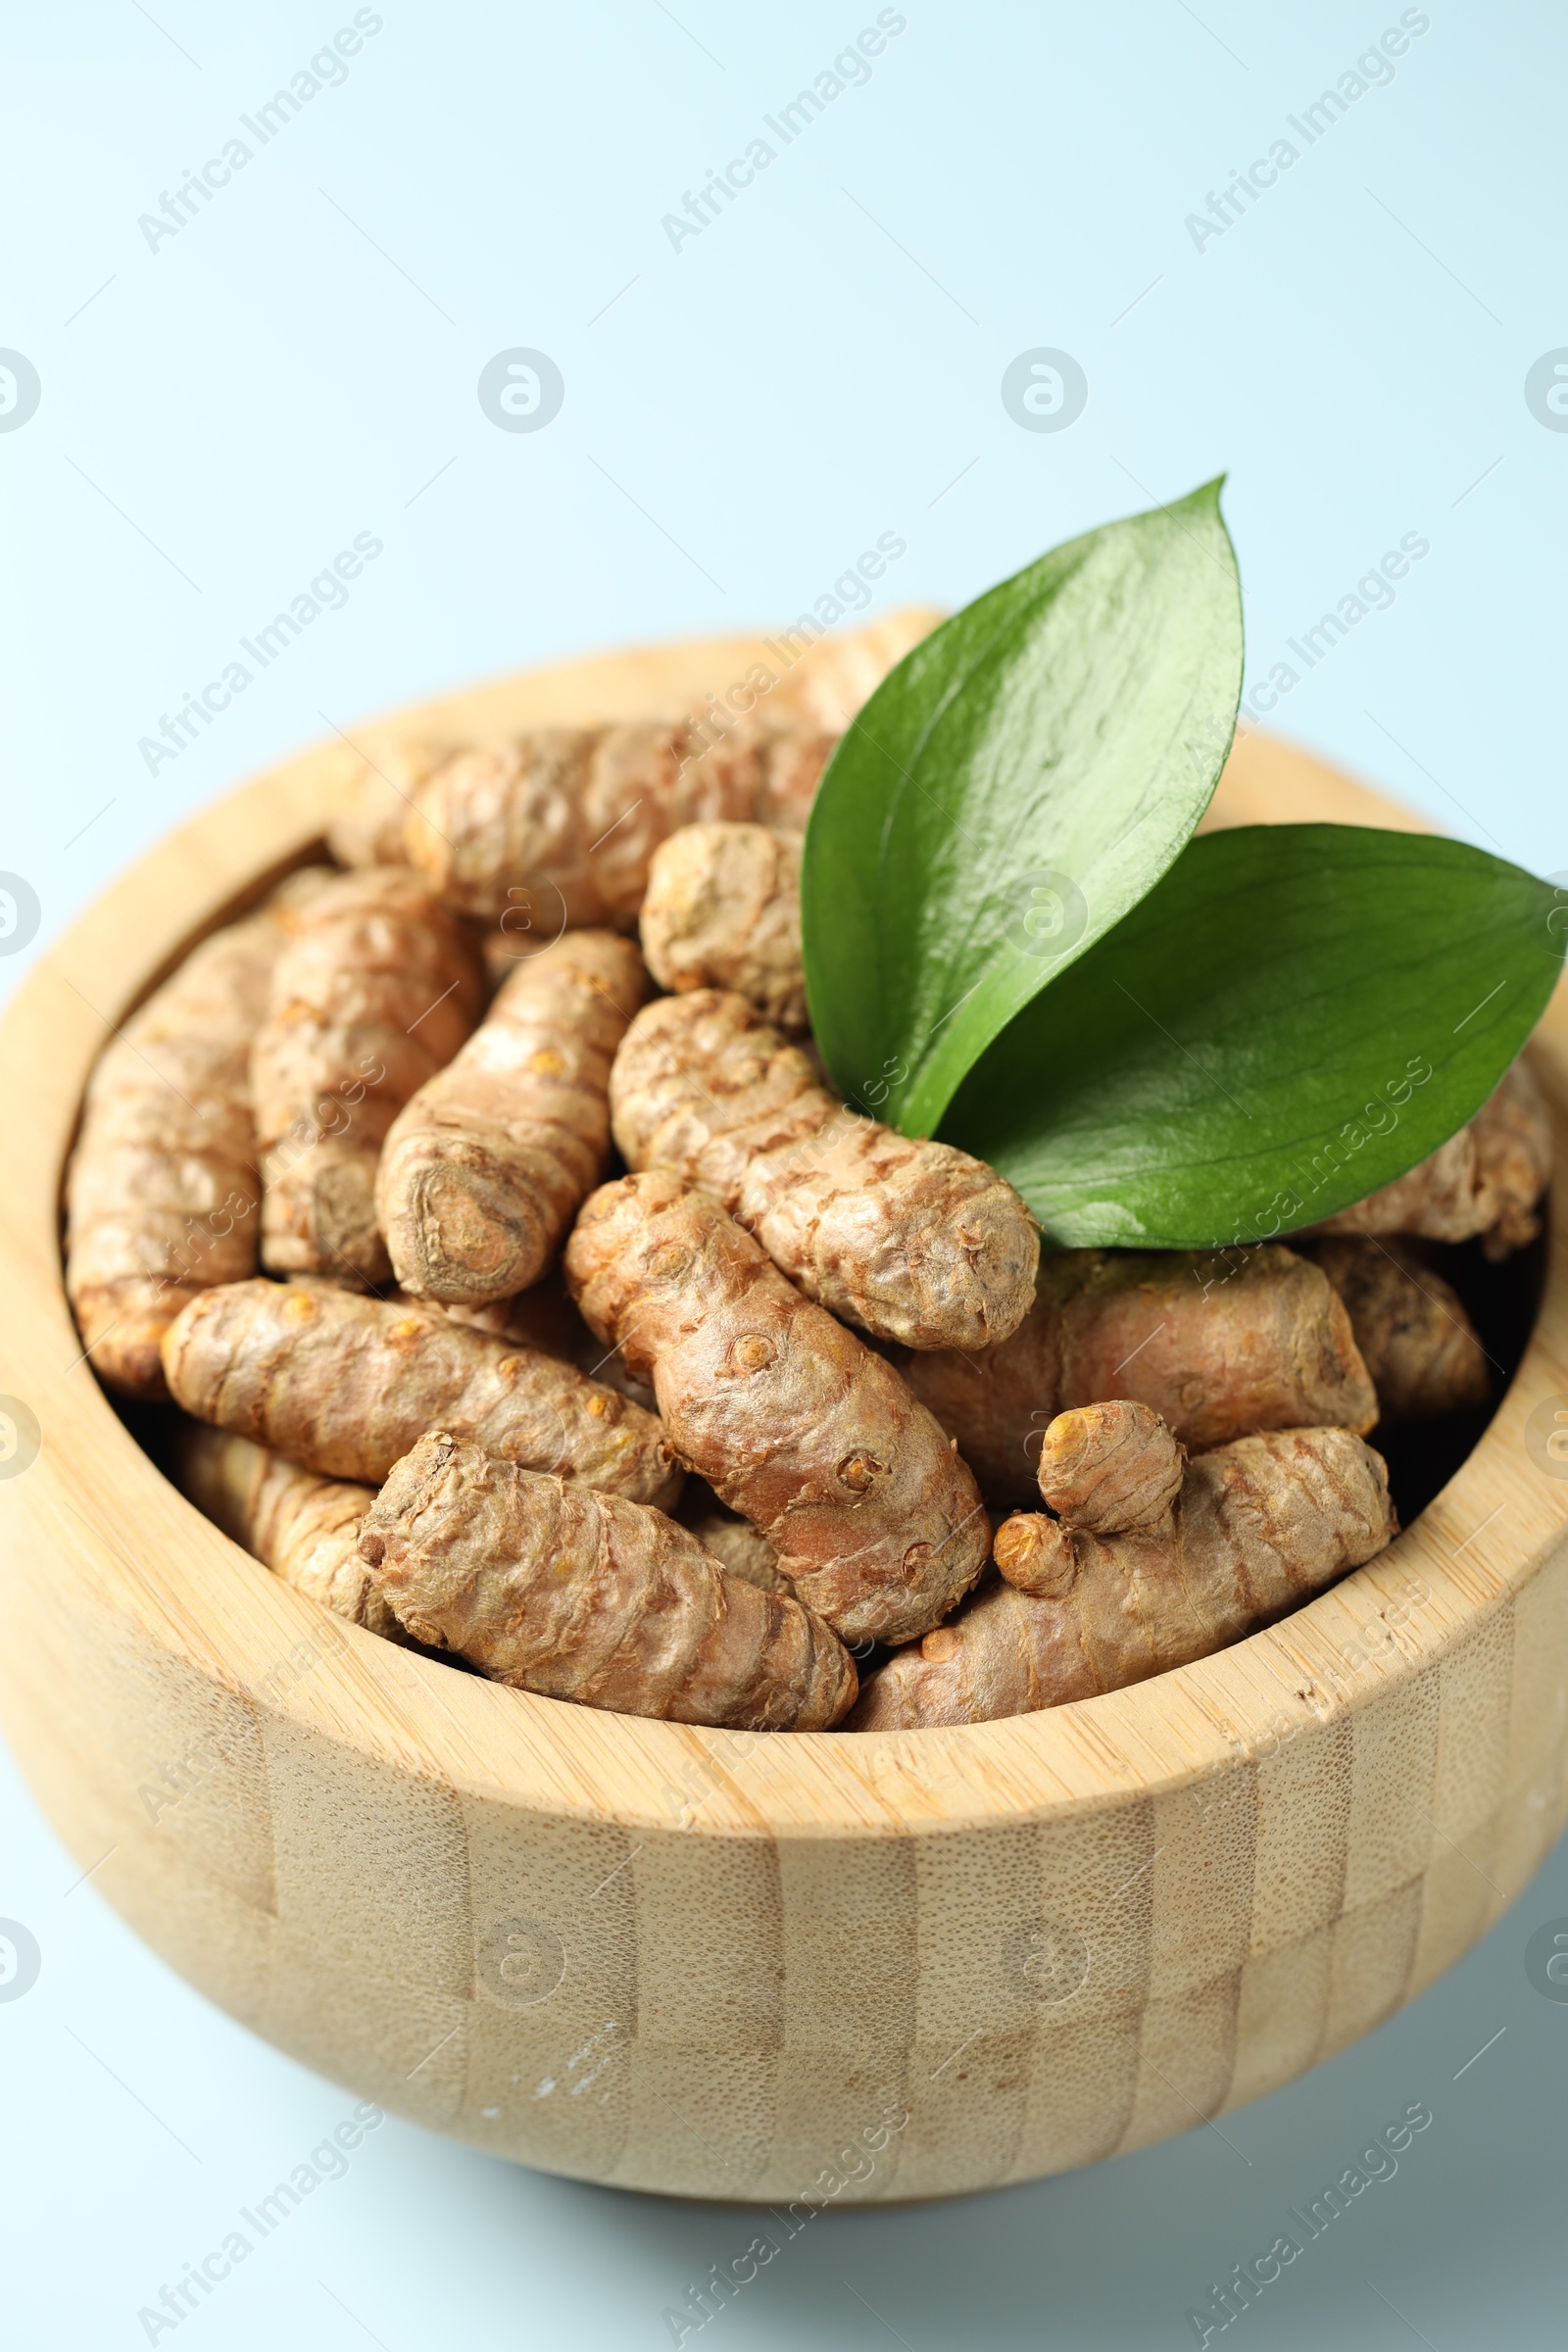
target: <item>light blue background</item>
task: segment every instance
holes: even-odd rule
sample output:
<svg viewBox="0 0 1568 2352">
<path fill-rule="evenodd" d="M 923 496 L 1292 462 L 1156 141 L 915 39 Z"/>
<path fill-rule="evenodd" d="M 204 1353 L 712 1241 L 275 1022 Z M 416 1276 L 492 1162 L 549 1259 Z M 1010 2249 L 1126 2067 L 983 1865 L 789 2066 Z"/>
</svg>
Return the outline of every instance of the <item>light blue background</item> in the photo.
<svg viewBox="0 0 1568 2352">
<path fill-rule="evenodd" d="M 1565 19 L 1545 6 L 1437 6 L 1406 55 L 1241 220 L 1199 252 L 1184 222 L 1400 18 L 1376 0 L 1292 11 L 1229 0 L 1090 8 L 920 5 L 881 57 L 705 232 L 674 251 L 660 222 L 877 17 L 855 5 L 388 6 L 363 53 L 177 234 L 151 251 L 136 222 L 353 18 L 351 7 L 102 3 L 7 12 L 0 145 L 9 247 L 0 334 L 40 371 L 38 414 L 0 442 L 6 702 L 0 863 L 39 893 L 39 949 L 146 845 L 258 764 L 387 705 L 517 664 L 629 640 L 774 622 L 809 605 L 884 530 L 907 539 L 888 596 L 956 604 L 1063 536 L 1225 470 L 1249 611 L 1250 686 L 1408 531 L 1432 552 L 1285 700 L 1272 722 L 1542 873 L 1568 868 L 1558 745 L 1568 442 L 1526 410 L 1526 370 L 1568 338 L 1560 248 Z M 1408 2101 L 1429 2101 L 1434 2127 L 1234 2330 L 1253 2345 L 1557 2344 L 1563 2304 L 1564 2040 L 1568 2018 L 1524 1980 L 1528 1932 L 1568 1907 L 1565 1848 L 1484 1946 L 1413 2010 L 1293 2089 L 1179 2142 L 1078 2177 L 949 2207 L 820 2219 L 704 2335 L 705 2345 L 1152 2346 L 1193 2341 L 1184 2311 Z M 44 1949 L 37 1987 L 0 2012 L 8 2339 L 24 2348 L 142 2343 L 136 2313 L 351 2106 L 210 2010 L 130 1939 L 5 1777 L 0 1913 L 26 1921 Z M 751 2235 L 743 2213 L 606 2193 L 518 2173 L 391 2122 L 177 2333 L 212 2346 L 661 2345 L 664 2305 Z M 385 553 L 196 743 L 150 776 L 137 742 L 364 530 Z M 474 397 L 484 362 L 516 344 L 544 348 L 564 373 L 565 406 L 542 433 L 498 432 Z M 1020 431 L 998 397 L 1004 367 L 1034 345 L 1066 348 L 1089 376 L 1087 412 L 1064 433 Z"/>
</svg>

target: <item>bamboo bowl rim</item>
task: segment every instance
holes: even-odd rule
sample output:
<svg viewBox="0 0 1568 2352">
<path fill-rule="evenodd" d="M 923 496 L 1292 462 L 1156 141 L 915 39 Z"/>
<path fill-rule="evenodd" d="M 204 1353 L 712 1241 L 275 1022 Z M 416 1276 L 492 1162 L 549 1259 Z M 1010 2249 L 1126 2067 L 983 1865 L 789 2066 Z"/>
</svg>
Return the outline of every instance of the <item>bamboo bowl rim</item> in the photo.
<svg viewBox="0 0 1568 2352">
<path fill-rule="evenodd" d="M 906 1733 L 745 1735 L 617 1715 L 517 1691 L 435 1664 L 330 1618 L 233 1544 L 172 1487 L 91 1376 L 64 1294 L 60 1250 L 61 1186 L 87 1074 L 106 1038 L 195 939 L 254 899 L 318 844 L 345 755 L 331 742 L 291 758 L 218 801 L 139 858 L 40 960 L 0 1024 L 0 1090 L 13 1114 L 0 1149 L 0 1290 L 11 1304 L 0 1346 L 0 1386 L 37 1414 L 43 1445 L 24 1474 L 0 1483 L 0 1531 L 35 1573 L 71 1573 L 185 1667 L 257 1706 L 419 1777 L 529 1812 L 667 1831 L 672 1807 L 701 1800 L 694 1835 L 823 1839 L 1043 1822 L 1182 1788 L 1372 1704 L 1439 1660 L 1545 1564 L 1568 1529 L 1568 1482 L 1536 1469 L 1524 1440 L 1531 1411 L 1568 1389 L 1568 1252 L 1552 1245 L 1536 1327 L 1514 1379 L 1481 1440 L 1443 1491 L 1383 1554 L 1275 1625 L 1197 1663 L 1095 1699 L 972 1727 Z M 609 656 L 505 678 L 410 707 L 355 736 L 359 743 L 405 726 L 462 738 L 534 724 L 664 715 L 761 656 L 761 640 L 719 639 Z M 1424 822 L 1286 745 L 1250 731 L 1239 738 L 1206 824 L 1325 817 L 1424 831 Z M 1568 991 L 1559 987 L 1530 1053 L 1551 1101 L 1558 1145 L 1552 1190 L 1555 1234 L 1568 1230 Z"/>
</svg>

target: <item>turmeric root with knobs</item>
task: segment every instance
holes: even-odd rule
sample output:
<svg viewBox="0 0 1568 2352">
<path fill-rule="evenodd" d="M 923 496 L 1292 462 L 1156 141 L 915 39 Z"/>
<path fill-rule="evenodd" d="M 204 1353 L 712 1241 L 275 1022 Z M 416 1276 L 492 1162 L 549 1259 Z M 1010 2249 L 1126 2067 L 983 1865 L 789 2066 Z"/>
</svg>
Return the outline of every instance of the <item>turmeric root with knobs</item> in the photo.
<svg viewBox="0 0 1568 2352">
<path fill-rule="evenodd" d="M 167 1396 L 159 1352 L 163 1336 L 188 1298 L 209 1285 L 253 1275 L 258 1261 L 260 1187 L 250 1087 L 251 1045 L 269 1003 L 272 971 L 285 938 L 277 911 L 326 883 L 324 869 L 311 869 L 285 882 L 270 906 L 201 942 L 109 1044 L 93 1071 L 68 1178 L 67 1286 L 89 1359 L 107 1387 L 151 1400 Z"/>
<path fill-rule="evenodd" d="M 510 1460 L 645 1502 L 673 1503 L 682 1478 L 657 1418 L 558 1359 L 516 1348 L 452 1320 L 436 1306 L 384 1302 L 327 1284 L 294 1287 L 260 1279 L 207 1291 L 190 1302 L 165 1338 L 164 1361 L 170 1392 L 188 1413 L 250 1439 L 323 1476 L 378 1484 L 425 1431 L 438 1425 Z"/>
<path fill-rule="evenodd" d="M 554 1697 L 635 1715 L 749 1730 L 821 1730 L 844 1715 L 858 1690 L 855 1664 L 827 1627 L 792 1597 L 764 1592 L 729 1573 L 693 1536 L 655 1509 L 526 1471 L 437 1430 L 425 1436 L 394 1469 L 364 1521 L 359 1545 L 379 1592 L 417 1641 L 461 1655 L 494 1680 Z"/>
<path fill-rule="evenodd" d="M 1401 1239 L 1335 1237 L 1304 1245 L 1345 1302 L 1359 1349 L 1378 1395 L 1380 1425 L 1415 1422 L 1485 1404 L 1490 1393 L 1488 1358 L 1457 1293 Z"/>
<path fill-rule="evenodd" d="M 1039 1492 L 1050 1509 L 1068 1526 L 1094 1535 L 1132 1531 L 1162 1522 L 1179 1498 L 1187 1460 L 1186 1452 L 1159 1415 L 1147 1405 L 1127 1400 L 1111 1400 L 1061 1413 L 1050 1424 L 1043 1437 L 1038 1471 Z"/>
<path fill-rule="evenodd" d="M 1174 1502 L 1125 1530 L 1113 1530 L 1105 1502 L 1136 1461 L 1128 1491 L 1142 1507 L 1181 1464 L 1181 1451 L 1168 1430 L 1142 1406 L 1112 1402 L 1066 1415 L 1046 1433 L 1047 1497 L 1061 1506 L 1061 1517 L 1017 1513 L 998 1530 L 994 1554 L 1003 1581 L 982 1591 L 954 1620 L 888 1661 L 868 1682 L 847 1730 L 875 1731 L 974 1723 L 1042 1709 L 1125 1687 L 1205 1655 L 1247 1635 L 1377 1554 L 1397 1531 L 1382 1459 L 1342 1427 L 1270 1431 L 1238 1440 L 1184 1464 Z"/>
<path fill-rule="evenodd" d="M 375 1184 L 376 1211 L 396 1277 L 406 1292 L 463 1305 L 481 1305 L 525 1290 L 545 1273 L 579 1203 L 603 1175 L 610 1146 L 608 1092 L 611 1063 L 630 1018 L 652 991 L 637 949 L 617 934 L 586 929 L 564 936 L 552 949 L 514 969 L 466 1046 L 408 1101 L 387 1133 Z"/>
<path fill-rule="evenodd" d="M 442 765 L 418 791 L 405 826 L 406 857 L 453 908 L 492 919 L 519 907 L 537 924 L 633 929 L 644 898 L 652 853 L 676 828 L 701 819 L 746 819 L 802 830 L 833 738 L 810 732 L 736 732 L 710 744 L 696 725 L 628 725 L 585 728 L 546 728 L 467 751 Z"/>
<path fill-rule="evenodd" d="M 706 719 L 690 722 L 698 755 L 710 735 L 805 735 L 835 739 L 885 676 L 943 617 L 928 608 L 906 608 L 886 613 L 861 628 L 815 642 L 780 675 L 759 664 L 730 692 L 734 710 L 710 694 Z M 370 734 L 366 747 L 348 746 L 334 796 L 338 808 L 327 830 L 332 857 L 349 867 L 404 863 L 407 821 L 414 797 L 442 764 L 473 746 L 422 736 Z"/>
<path fill-rule="evenodd" d="M 813 1061 L 732 993 L 707 990 L 655 1000 L 632 1021 L 611 1075 L 611 1106 L 614 1138 L 630 1169 L 668 1167 L 715 1196 L 809 1298 L 876 1336 L 918 1348 L 978 1348 L 1012 1334 L 1029 1309 L 1039 1258 L 1038 1231 L 1020 1196 L 987 1165 L 943 1143 L 909 1139 L 849 1110 L 825 1088 Z"/>
<path fill-rule="evenodd" d="M 374 742 L 364 752 L 352 747 L 352 760 L 338 796 L 338 808 L 326 831 L 329 850 L 340 864 L 352 868 L 407 864 L 403 843 L 407 820 L 416 793 L 441 764 L 456 754 L 456 744 L 404 735 L 387 742 Z"/>
<path fill-rule="evenodd" d="M 1537 1206 L 1552 1172 L 1550 1117 L 1539 1088 L 1522 1061 L 1515 1063 L 1469 1124 L 1407 1173 L 1311 1229 L 1312 1234 L 1403 1234 L 1455 1243 L 1481 1235 L 1486 1257 L 1497 1261 L 1533 1242 L 1542 1228 Z"/>
<path fill-rule="evenodd" d="M 325 1479 L 299 1468 L 242 1437 L 191 1423 L 177 1433 L 172 1463 L 175 1485 L 220 1528 L 286 1583 L 347 1621 L 404 1645 L 410 1639 L 388 1604 L 379 1596 L 358 1548 L 360 1525 L 375 1494 L 369 1487 Z"/>
<path fill-rule="evenodd" d="M 292 916 L 290 942 L 275 963 L 269 1012 L 255 1039 L 250 1073 L 264 1180 L 262 1261 L 275 1273 L 323 1272 L 376 1284 L 390 1270 L 374 1214 L 373 1194 L 379 1145 L 399 1107 L 466 1039 L 485 1000 L 478 952 L 447 910 L 405 869 L 380 868 L 336 878 Z"/>
<path fill-rule="evenodd" d="M 985 1562 L 990 1533 L 973 1477 L 891 1366 L 787 1282 L 760 1246 L 708 1196 L 662 1169 L 603 1187 L 584 1205 L 564 1255 L 567 1281 L 592 1330 L 619 1348 L 632 1375 L 651 1378 L 665 1427 L 681 1457 L 767 1538 L 796 1594 L 846 1639 L 909 1639 L 939 1621 L 972 1584 Z"/>
<path fill-rule="evenodd" d="M 663 988 L 678 994 L 710 986 L 732 991 L 785 1032 L 799 1036 L 808 1028 L 801 934 L 800 894 L 802 835 L 756 823 L 709 823 L 684 826 L 662 843 L 652 858 L 639 928 L 648 967 Z"/>
<path fill-rule="evenodd" d="M 1321 1270 L 1277 1244 L 1244 1250 L 1152 1252 L 1082 1250 L 1049 1253 L 1042 1259 L 1034 1306 L 1011 1338 L 986 1349 L 910 1355 L 900 1361 L 910 1386 L 956 1442 L 989 1494 L 999 1502 L 1018 1503 L 1033 1494 L 1041 1433 L 1058 1411 L 1119 1396 L 1146 1402 L 1162 1415 L 1180 1440 L 1198 1450 L 1264 1429 L 1335 1424 L 1365 1434 L 1377 1421 L 1377 1399 L 1344 1305 Z"/>
</svg>

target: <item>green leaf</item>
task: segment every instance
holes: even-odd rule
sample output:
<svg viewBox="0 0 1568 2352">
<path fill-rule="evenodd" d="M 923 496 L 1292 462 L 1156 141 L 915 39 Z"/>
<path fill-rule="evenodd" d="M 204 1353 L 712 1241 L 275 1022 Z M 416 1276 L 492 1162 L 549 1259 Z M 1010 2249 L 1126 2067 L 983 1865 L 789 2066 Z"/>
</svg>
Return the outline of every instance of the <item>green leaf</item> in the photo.
<svg viewBox="0 0 1568 2352">
<path fill-rule="evenodd" d="M 802 888 L 805 959 L 812 1029 L 829 1069 L 846 1095 L 911 1134 L 931 1134 L 963 1075 L 1022 1006 L 1088 951 L 1143 897 L 1181 850 L 1209 800 L 1232 736 L 1242 674 L 1241 591 L 1215 481 L 1177 504 L 1096 530 L 1052 552 L 941 625 L 880 686 L 840 742 L 818 792 L 807 833 Z"/>
<path fill-rule="evenodd" d="M 1517 867 L 1450 839 L 1329 825 L 1245 827 L 1198 839 L 1125 921 L 1023 1012 L 969 1075 L 944 1122 L 943 1136 L 987 1159 L 1015 1183 L 1055 1245 L 1195 1247 L 1254 1240 L 1312 1223 L 1377 1189 L 1427 1156 L 1480 1106 L 1533 1029 L 1562 969 L 1561 893 Z"/>
</svg>

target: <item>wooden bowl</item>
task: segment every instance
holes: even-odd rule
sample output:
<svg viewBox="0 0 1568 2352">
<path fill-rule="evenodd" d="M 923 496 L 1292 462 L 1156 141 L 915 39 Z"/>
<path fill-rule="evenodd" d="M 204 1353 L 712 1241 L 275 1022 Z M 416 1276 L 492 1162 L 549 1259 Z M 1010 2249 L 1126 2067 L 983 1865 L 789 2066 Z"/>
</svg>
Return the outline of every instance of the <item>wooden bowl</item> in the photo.
<svg viewBox="0 0 1568 2352">
<path fill-rule="evenodd" d="M 63 1298 L 59 1249 L 61 1177 L 88 1070 L 107 1034 L 186 947 L 318 839 L 336 753 L 294 759 L 190 822 L 112 888 L 34 972 L 3 1027 L 0 1388 L 35 1415 L 43 1440 L 0 1464 L 4 1720 L 40 1802 L 93 1883 L 163 1956 L 213 2000 L 306 2064 L 394 2111 L 528 2165 L 617 2185 L 737 2200 L 893 2200 L 979 2189 L 1070 2168 L 1161 2138 L 1284 2083 L 1380 2022 L 1463 1953 L 1524 1885 L 1564 1824 L 1568 1684 L 1568 1478 L 1539 1435 L 1568 1392 L 1568 1263 L 1554 1250 L 1534 1341 L 1485 1439 L 1436 1500 L 1383 1556 L 1279 1625 L 1212 1658 L 1111 1696 L 970 1729 L 899 1735 L 750 1738 L 608 1715 L 493 1687 L 340 1626 L 239 1551 L 170 1487 L 94 1382 Z M 665 713 L 741 674 L 760 649 L 727 641 L 591 662 L 454 696 L 407 716 L 456 737 L 538 721 Z M 1212 821 L 1320 817 L 1420 825 L 1296 752 L 1250 733 L 1234 752 Z M 1568 1109 L 1568 1015 L 1560 995 L 1532 1053 L 1563 1125 Z M 1557 1231 L 1568 1203 L 1568 1139 L 1558 1133 Z"/>
</svg>

